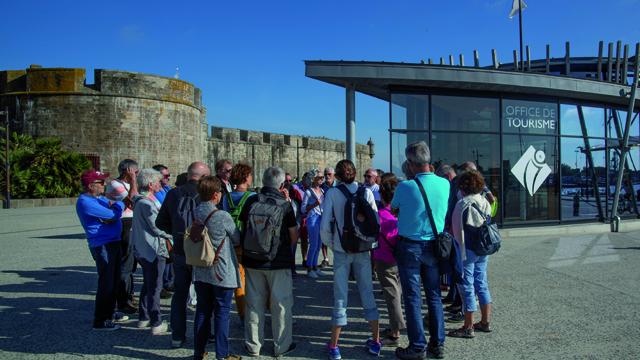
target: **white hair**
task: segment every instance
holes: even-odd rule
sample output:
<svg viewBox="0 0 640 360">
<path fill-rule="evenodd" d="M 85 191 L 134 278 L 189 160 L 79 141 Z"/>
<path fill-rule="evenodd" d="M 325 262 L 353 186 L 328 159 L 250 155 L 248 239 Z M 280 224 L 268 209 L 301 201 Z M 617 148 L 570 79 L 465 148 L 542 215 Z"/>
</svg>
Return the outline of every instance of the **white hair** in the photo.
<svg viewBox="0 0 640 360">
<path fill-rule="evenodd" d="M 263 175 L 262 182 L 263 186 L 278 189 L 281 187 L 285 180 L 285 172 L 282 168 L 275 166 L 266 169 Z"/>
<path fill-rule="evenodd" d="M 163 177 L 161 173 L 151 168 L 146 168 L 140 170 L 137 176 L 138 189 L 143 190 L 149 190 L 149 184 L 159 182 Z"/>
<path fill-rule="evenodd" d="M 428 145 L 423 141 L 419 141 L 410 144 L 406 146 L 405 151 L 405 155 L 407 159 L 414 165 L 419 166 L 423 166 L 431 162 L 430 151 Z"/>
</svg>

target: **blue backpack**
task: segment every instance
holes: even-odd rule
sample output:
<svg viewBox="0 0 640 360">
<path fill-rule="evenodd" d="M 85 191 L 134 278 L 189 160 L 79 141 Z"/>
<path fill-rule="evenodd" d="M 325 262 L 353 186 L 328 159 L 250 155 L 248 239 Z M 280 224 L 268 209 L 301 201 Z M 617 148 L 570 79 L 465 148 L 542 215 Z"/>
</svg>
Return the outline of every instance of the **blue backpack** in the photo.
<svg viewBox="0 0 640 360">
<path fill-rule="evenodd" d="M 501 237 L 498 230 L 497 224 L 491 222 L 491 216 L 482 212 L 478 206 L 474 203 L 470 204 L 486 219 L 481 226 L 476 227 L 466 224 L 466 219 L 468 215 L 469 208 L 466 209 L 463 215 L 464 223 L 464 229 L 465 247 L 471 250 L 478 256 L 491 255 L 499 251 L 501 244 Z"/>
</svg>

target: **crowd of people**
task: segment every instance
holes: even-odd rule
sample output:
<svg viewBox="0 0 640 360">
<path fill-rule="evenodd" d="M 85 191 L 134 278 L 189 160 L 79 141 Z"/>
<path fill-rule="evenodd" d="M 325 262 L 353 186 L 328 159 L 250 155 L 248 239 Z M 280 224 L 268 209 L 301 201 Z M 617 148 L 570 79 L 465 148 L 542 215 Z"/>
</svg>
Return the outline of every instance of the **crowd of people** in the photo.
<svg viewBox="0 0 640 360">
<path fill-rule="evenodd" d="M 329 268 L 333 269 L 333 309 L 331 315 L 331 333 L 326 349 L 329 360 L 341 360 L 339 343 L 342 329 L 348 324 L 349 281 L 355 281 L 371 336 L 362 340 L 367 354 L 378 356 L 383 346 L 396 346 L 395 355 L 400 359 L 444 358 L 445 322 L 461 322 L 461 327 L 446 334 L 451 337 L 473 338 L 476 332 L 491 332 L 491 299 L 487 279 L 487 255 L 476 254 L 469 246 L 473 227 L 478 227 L 491 216 L 497 202 L 472 161 L 455 168 L 443 164 L 434 172 L 427 143 L 418 142 L 407 145 L 401 174 L 386 173 L 379 169 L 367 169 L 362 183 L 357 182 L 356 168 L 350 160 L 341 160 L 333 168 L 311 169 L 298 181 L 276 165 L 263 172 L 261 189 L 252 188 L 254 171 L 249 165 L 220 159 L 215 165 L 215 176 L 205 162 L 193 162 L 171 187 L 169 168 L 160 164 L 142 170 L 134 160 L 126 159 L 118 165 L 118 176 L 109 182 L 109 174 L 89 169 L 80 177 L 84 190 L 77 202 L 77 214 L 85 231 L 98 274 L 93 329 L 116 330 L 133 314 L 138 313 L 137 328 L 149 328 L 152 335 L 166 334 L 170 327 L 172 348 L 180 348 L 187 343 L 187 308 L 195 303 L 193 338 L 194 360 L 207 357 L 206 344 L 215 342 L 215 359 L 238 359 L 229 350 L 229 326 L 233 301 L 244 329 L 244 355 L 259 356 L 264 342 L 265 313 L 270 312 L 275 356 L 285 356 L 297 348 L 293 340 L 293 278 L 298 275 L 295 260 L 299 241 L 303 268 L 310 279 L 326 276 Z M 216 255 L 211 266 L 190 265 L 184 249 L 194 223 L 205 228 Z M 433 244 L 439 233 L 447 231 L 455 238 L 454 250 L 446 261 L 437 257 Z M 374 295 L 374 282 L 379 281 L 388 313 L 388 328 L 380 329 L 380 317 Z M 162 318 L 159 299 L 171 296 L 170 326 Z M 143 284 L 138 296 L 134 296 L 133 275 L 138 265 L 142 268 Z M 403 331 L 408 335 L 409 344 L 401 348 L 399 339 Z M 478 300 L 481 318 L 474 323 Z M 332 268 L 329 262 L 328 249 L 332 250 Z M 448 295 L 443 298 L 441 291 L 448 287 Z M 421 312 L 425 300 L 429 312 Z M 450 316 L 445 321 L 445 303 Z M 429 338 L 424 337 L 427 324 Z"/>
</svg>

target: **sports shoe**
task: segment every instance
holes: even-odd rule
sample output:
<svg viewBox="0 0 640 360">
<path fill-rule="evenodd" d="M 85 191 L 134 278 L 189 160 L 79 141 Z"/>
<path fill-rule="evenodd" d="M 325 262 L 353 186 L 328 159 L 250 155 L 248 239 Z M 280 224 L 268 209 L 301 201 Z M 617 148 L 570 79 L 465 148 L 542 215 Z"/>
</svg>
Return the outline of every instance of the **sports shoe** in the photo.
<svg viewBox="0 0 640 360">
<path fill-rule="evenodd" d="M 93 329 L 93 330 L 100 331 L 114 331 L 120 329 L 120 325 L 116 324 L 111 320 L 106 320 L 101 324 L 94 324 Z"/>
<path fill-rule="evenodd" d="M 173 348 L 175 349 L 183 347 L 186 343 L 186 339 L 178 340 L 172 339 L 171 344 L 171 348 Z"/>
<path fill-rule="evenodd" d="M 328 353 L 328 359 L 331 360 L 341 360 L 342 358 L 340 353 L 339 346 L 334 347 L 336 348 L 331 348 L 328 343 L 327 345 Z"/>
<path fill-rule="evenodd" d="M 312 270 L 308 272 L 307 275 L 312 278 L 318 278 L 318 275 L 315 270 Z"/>
<path fill-rule="evenodd" d="M 475 336 L 473 328 L 467 328 L 461 327 L 461 328 L 447 332 L 447 336 L 451 337 L 460 338 L 474 338 Z"/>
<path fill-rule="evenodd" d="M 369 337 L 371 338 L 368 338 L 365 344 L 365 346 L 369 354 L 376 356 L 380 356 L 381 347 L 381 343 L 373 340 L 373 338 Z"/>
<path fill-rule="evenodd" d="M 330 266 L 330 265 L 327 259 L 323 259 L 320 265 L 320 268 L 325 268 Z"/>
<path fill-rule="evenodd" d="M 166 333 L 168 329 L 168 327 L 167 323 L 163 321 L 162 323 L 156 326 L 152 326 L 151 329 L 152 336 L 153 335 L 162 335 Z"/>
<path fill-rule="evenodd" d="M 139 320 L 137 324 L 137 328 L 141 328 L 140 329 L 149 327 L 150 325 L 150 321 L 148 320 Z"/>
<path fill-rule="evenodd" d="M 426 353 L 427 357 L 439 359 L 443 359 L 444 357 L 444 345 L 439 345 L 437 346 L 428 346 L 426 350 Z"/>
<path fill-rule="evenodd" d="M 451 323 L 459 323 L 464 322 L 464 315 L 461 313 L 456 313 L 445 319 L 446 322 Z"/>
<path fill-rule="evenodd" d="M 482 323 L 481 321 L 477 323 L 476 322 L 473 326 L 473 329 L 476 331 L 488 333 L 493 331 L 492 330 L 489 323 Z"/>
<path fill-rule="evenodd" d="M 399 344 L 399 337 L 396 337 L 392 335 L 393 331 L 389 328 L 387 328 L 380 332 L 381 342 L 382 346 L 398 346 Z"/>
<path fill-rule="evenodd" d="M 244 343 L 243 346 L 245 351 L 248 355 L 250 357 L 259 357 L 259 352 L 254 352 L 250 350 L 246 343 Z"/>
<path fill-rule="evenodd" d="M 129 316 L 121 312 L 117 312 L 116 310 L 113 315 L 113 322 L 118 323 L 123 323 L 129 320 Z"/>
<path fill-rule="evenodd" d="M 405 360 L 420 360 L 424 359 L 426 355 L 426 351 L 425 350 L 419 351 L 417 351 L 413 349 L 409 346 L 405 347 L 407 348 L 398 347 L 395 351 L 395 355 L 398 359 Z"/>
</svg>

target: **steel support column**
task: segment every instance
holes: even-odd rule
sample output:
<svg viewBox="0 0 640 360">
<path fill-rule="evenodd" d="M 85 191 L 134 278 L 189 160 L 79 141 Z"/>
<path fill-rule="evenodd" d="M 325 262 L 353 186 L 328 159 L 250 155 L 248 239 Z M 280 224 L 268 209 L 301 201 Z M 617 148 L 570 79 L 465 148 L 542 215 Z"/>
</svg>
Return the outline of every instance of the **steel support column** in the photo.
<svg viewBox="0 0 640 360">
<path fill-rule="evenodd" d="M 356 151 L 355 128 L 355 119 L 356 115 L 355 108 L 355 87 L 352 85 L 348 85 L 345 87 L 346 91 L 346 148 L 345 150 L 347 159 L 352 161 L 357 167 L 356 160 Z"/>
<path fill-rule="evenodd" d="M 640 43 L 636 43 L 635 63 L 634 74 L 629 103 L 624 131 L 623 141 L 620 145 L 620 163 L 618 167 L 618 172 L 616 180 L 616 184 L 615 193 L 613 201 L 613 206 L 611 212 L 611 230 L 616 232 L 620 229 L 618 227 L 619 223 L 619 218 L 617 215 L 617 209 L 619 201 L 620 190 L 621 188 L 625 162 L 629 148 L 628 149 L 628 144 L 631 121 L 634 112 L 640 65 L 639 63 L 640 59 Z"/>
<path fill-rule="evenodd" d="M 582 107 L 581 105 L 578 105 L 577 108 L 578 113 L 584 142 L 585 146 L 584 150 L 587 160 L 588 168 L 590 168 L 591 177 L 593 185 L 594 195 L 596 202 L 598 211 L 598 215 L 599 221 L 604 221 L 604 214 L 601 200 L 600 196 L 598 179 L 595 170 L 594 162 L 589 139 L 588 137 L 586 124 Z"/>
</svg>

